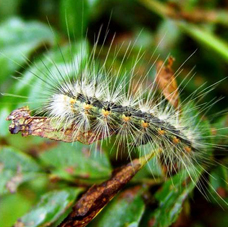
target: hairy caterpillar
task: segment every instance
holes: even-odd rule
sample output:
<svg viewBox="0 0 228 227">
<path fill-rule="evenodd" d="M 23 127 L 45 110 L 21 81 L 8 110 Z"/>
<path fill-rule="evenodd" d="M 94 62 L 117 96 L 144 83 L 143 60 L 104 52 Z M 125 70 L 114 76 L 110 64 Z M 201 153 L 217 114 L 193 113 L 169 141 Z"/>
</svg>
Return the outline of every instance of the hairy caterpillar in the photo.
<svg viewBox="0 0 228 227">
<path fill-rule="evenodd" d="M 211 103 L 197 107 L 192 101 L 203 98 L 212 88 L 200 89 L 195 92 L 189 97 L 178 107 L 174 106 L 168 99 L 175 103 L 178 97 L 175 94 L 178 88 L 176 88 L 164 98 L 163 91 L 159 91 L 157 80 L 161 71 L 164 66 L 157 70 L 154 80 L 156 82 L 151 82 L 148 76 L 154 69 L 155 63 L 152 64 L 146 73 L 137 78 L 137 67 L 144 54 L 139 51 L 135 57 L 130 69 L 124 69 L 123 64 L 131 53 L 134 43 L 125 47 L 123 56 L 117 69 L 113 65 L 117 63 L 118 53 L 122 51 L 121 47 L 117 49 L 112 61 L 108 64 L 109 53 L 113 46 L 111 44 L 103 62 L 99 64 L 99 55 L 102 49 L 98 50 L 98 42 L 95 42 L 90 54 L 91 55 L 87 55 L 87 48 L 85 44 L 81 42 L 77 56 L 74 55 L 75 47 L 71 43 L 68 50 L 70 54 L 70 62 L 67 61 L 65 55 L 61 53 L 61 48 L 59 51 L 64 63 L 65 64 L 58 66 L 52 58 L 47 56 L 46 61 L 42 62 L 44 67 L 41 70 L 38 66 L 35 72 L 31 72 L 33 77 L 38 77 L 40 85 L 35 87 L 38 90 L 31 89 L 32 94 L 30 97 L 31 105 L 36 110 L 34 115 L 44 115 L 58 122 L 57 128 L 67 129 L 69 125 L 73 125 L 73 137 L 77 139 L 79 133 L 86 133 L 93 132 L 93 137 L 88 143 L 107 138 L 115 134 L 113 145 L 117 147 L 116 153 L 121 152 L 125 143 L 130 157 L 134 148 L 137 147 L 142 156 L 152 150 L 156 150 L 156 156 L 167 168 L 169 173 L 177 172 L 181 169 L 185 169 L 194 182 L 194 175 L 199 172 L 198 167 L 205 169 L 202 165 L 208 161 L 210 147 L 214 145 L 210 140 L 210 133 L 203 118 L 199 116 L 201 111 L 204 113 L 211 108 Z M 178 74 L 178 70 L 174 76 L 165 87 L 164 90 L 170 85 Z M 26 75 L 21 83 L 28 83 L 32 86 L 32 82 L 27 80 Z M 47 67 L 49 63 L 53 66 Z"/>
</svg>

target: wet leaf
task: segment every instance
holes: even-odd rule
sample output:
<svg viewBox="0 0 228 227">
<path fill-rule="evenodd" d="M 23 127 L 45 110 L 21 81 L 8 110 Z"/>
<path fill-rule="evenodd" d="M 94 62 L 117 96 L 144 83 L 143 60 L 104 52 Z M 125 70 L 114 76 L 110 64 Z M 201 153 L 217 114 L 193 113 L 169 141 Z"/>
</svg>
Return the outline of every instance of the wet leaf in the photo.
<svg viewBox="0 0 228 227">
<path fill-rule="evenodd" d="M 136 227 L 138 226 L 145 209 L 145 205 L 143 200 L 141 196 L 144 191 L 140 186 L 136 186 L 136 187 L 128 189 L 122 192 L 100 213 L 94 221 L 89 224 L 89 226 L 94 226 L 105 227 L 112 223 L 112 227 L 118 227 L 127 226 Z"/>
<path fill-rule="evenodd" d="M 25 154 L 11 147 L 1 147 L 0 150 L 0 194 L 3 194 L 11 192 L 12 193 L 16 192 L 18 186 L 22 183 L 33 179 L 41 175 L 41 169 L 37 163 L 32 158 Z"/>
<path fill-rule="evenodd" d="M 77 43 L 72 43 L 63 47 L 54 49 L 50 51 L 43 56 L 39 58 L 33 63 L 31 65 L 20 78 L 18 81 L 14 80 L 15 83 L 10 87 L 5 95 L 1 98 L 0 115 L 2 115 L 2 120 L 0 120 L 0 127 L 1 129 L 0 134 L 5 135 L 7 134 L 7 129 L 5 126 L 5 122 L 4 120 L 11 111 L 17 107 L 28 103 L 31 109 L 42 109 L 42 103 L 37 94 L 44 95 L 41 93 L 45 90 L 49 90 L 50 86 L 48 88 L 47 83 L 51 83 L 52 85 L 56 84 L 60 82 L 60 78 L 64 75 L 71 78 L 75 76 L 79 71 L 81 67 L 72 67 L 72 61 L 76 61 L 82 68 L 87 60 L 88 54 L 88 44 L 85 40 Z M 47 76 L 51 74 L 57 75 L 58 79 L 54 80 Z M 62 76 L 58 77 L 60 73 Z"/>
<path fill-rule="evenodd" d="M 228 179 L 228 171 L 226 167 L 221 165 L 220 165 L 212 171 L 211 172 L 209 177 L 210 187 L 209 187 L 211 199 L 213 202 L 223 205 L 227 206 L 228 205 L 222 202 L 222 201 L 224 198 L 227 202 L 228 200 L 228 183 L 227 185 Z"/>
<path fill-rule="evenodd" d="M 45 25 L 38 22 L 25 22 L 18 18 L 14 18 L 9 20 L 8 20 L 1 24 L 0 29 L 0 62 L 1 66 L 0 77 L 0 82 L 2 82 L 5 78 L 18 69 L 22 67 L 25 62 L 26 64 L 26 57 L 28 58 L 35 49 L 45 44 L 49 45 L 53 44 L 55 39 L 54 35 L 48 26 Z"/>
<path fill-rule="evenodd" d="M 193 171 L 189 170 L 187 170 L 191 172 L 188 173 L 184 170 L 173 177 L 162 185 L 161 189 L 156 192 L 155 197 L 159 204 L 158 208 L 153 212 L 150 219 L 150 223 L 153 223 L 152 226 L 169 226 L 177 220 L 178 216 L 181 212 L 183 203 L 188 196 L 195 187 L 198 181 L 201 174 L 202 170 Z M 188 175 L 191 174 L 192 180 Z"/>
<path fill-rule="evenodd" d="M 45 152 L 40 155 L 39 157 L 43 164 L 51 168 L 53 174 L 62 177 L 71 176 L 75 181 L 75 178 L 93 179 L 105 178 L 109 177 L 111 173 L 111 167 L 108 159 L 105 153 L 100 150 L 94 146 L 89 146 L 78 143 L 71 144 L 61 143 L 59 146 Z"/>
<path fill-rule="evenodd" d="M 217 121 L 216 122 L 212 124 L 211 131 L 211 132 L 213 136 L 213 143 L 222 145 L 224 144 L 225 146 L 228 142 L 228 116 L 227 114 L 217 119 Z"/>
<path fill-rule="evenodd" d="M 48 26 L 38 22 L 25 22 L 18 18 L 11 18 L 0 25 L 0 63 L 1 67 L 0 74 L 0 92 L 9 92 L 8 88 L 10 80 L 13 80 L 12 75 L 14 75 L 17 70 L 24 69 L 30 56 L 34 53 L 36 49 L 40 47 L 45 45 L 49 46 L 54 44 L 55 39 L 54 35 Z M 2 98 L 0 94 L 0 100 L 1 104 L 0 109 L 0 117 L 1 115 L 0 124 L 0 135 L 7 135 L 7 130 L 6 123 L 4 120 L 10 112 L 10 106 L 13 106 L 13 103 L 21 101 L 20 99 L 14 100 L 8 98 L 10 97 L 3 97 Z M 14 87 L 11 92 L 12 94 L 16 94 Z"/>
<path fill-rule="evenodd" d="M 28 227 L 45 226 L 49 226 L 59 218 L 72 204 L 76 198 L 82 190 L 80 189 L 74 189 L 68 188 L 70 189 L 67 189 L 56 191 L 49 192 L 45 194 L 41 197 L 40 202 L 29 212 L 22 217 L 16 222 L 14 226 L 17 227 Z"/>
</svg>

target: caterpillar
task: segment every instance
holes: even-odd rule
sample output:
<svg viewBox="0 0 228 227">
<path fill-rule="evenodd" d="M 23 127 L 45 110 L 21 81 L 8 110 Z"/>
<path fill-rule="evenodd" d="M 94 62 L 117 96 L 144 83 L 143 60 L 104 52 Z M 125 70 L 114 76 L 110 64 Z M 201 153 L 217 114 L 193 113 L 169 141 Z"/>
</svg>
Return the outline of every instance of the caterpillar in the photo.
<svg viewBox="0 0 228 227">
<path fill-rule="evenodd" d="M 124 63 L 132 53 L 135 43 L 131 43 L 126 46 L 122 44 L 119 48 L 114 46 L 114 36 L 103 61 L 99 62 L 99 56 L 102 51 L 98 46 L 99 34 L 89 54 L 87 44 L 82 42 L 75 46 L 71 42 L 64 53 L 68 53 L 70 61 L 64 56 L 62 48 L 58 49 L 63 65 L 57 65 L 53 59 L 47 55 L 45 61 L 41 64 L 43 68 L 35 67 L 35 71 L 31 70 L 30 76 L 39 78 L 36 90 L 31 89 L 29 104 L 35 111 L 34 116 L 45 116 L 57 122 L 56 128 L 66 130 L 69 126 L 73 127 L 73 136 L 75 141 L 81 132 L 86 133 L 93 132 L 93 138 L 89 139 L 88 143 L 102 143 L 105 139 L 109 140 L 113 138 L 112 146 L 116 148 L 116 153 L 122 152 L 126 145 L 130 159 L 134 149 L 142 156 L 152 151 L 156 151 L 156 158 L 167 168 L 168 176 L 183 169 L 189 173 L 189 177 L 194 181 L 194 176 L 200 172 L 199 168 L 206 171 L 204 165 L 208 165 L 211 147 L 218 146 L 211 141 L 211 133 L 204 116 L 200 116 L 202 111 L 204 115 L 212 106 L 214 100 L 204 104 L 197 103 L 211 91 L 216 84 L 206 88 L 200 87 L 188 97 L 179 103 L 178 91 L 181 87 L 174 87 L 171 92 L 165 92 L 175 81 L 179 71 L 177 70 L 163 87 L 159 86 L 159 81 L 162 70 L 167 69 L 164 62 L 156 69 L 153 81 L 151 75 L 157 63 L 156 59 L 144 74 L 138 75 L 137 68 L 144 54 L 140 49 L 135 56 L 130 68 L 124 69 Z M 25 75 L 20 84 L 28 83 L 32 88 L 32 82 Z M 109 55 L 113 47 L 115 53 L 111 60 Z M 119 63 L 119 52 L 124 52 Z M 186 80 L 190 81 L 192 76 L 188 75 Z M 198 188 L 204 194 L 201 184 Z M 76 48 L 78 55 L 74 55 Z M 119 64 L 116 69 L 115 64 Z"/>
<path fill-rule="evenodd" d="M 205 128 L 196 106 L 192 101 L 197 98 L 200 99 L 210 91 L 211 87 L 194 93 L 181 104 L 181 108 L 176 106 L 178 87 L 165 97 L 161 91 L 159 94 L 159 72 L 165 68 L 164 63 L 157 71 L 153 82 L 149 82 L 147 76 L 154 67 L 154 63 L 150 68 L 145 75 L 141 75 L 137 82 L 135 71 L 143 54 L 139 51 L 133 63 L 130 71 L 123 68 L 123 61 L 126 60 L 131 51 L 135 43 L 127 45 L 120 67 L 114 70 L 112 66 L 119 54 L 117 54 L 109 67 L 107 65 L 108 53 L 105 60 L 101 66 L 96 64 L 98 59 L 96 59 L 97 41 L 94 45 L 86 62 L 80 62 L 81 57 L 86 55 L 86 48 L 82 42 L 78 58 L 72 59 L 61 68 L 57 67 L 53 61 L 47 57 L 47 61 L 50 61 L 53 66 L 53 71 L 47 70 L 45 73 L 39 69 L 33 76 L 39 78 L 41 83 L 38 90 L 32 95 L 32 101 L 36 110 L 34 115 L 42 115 L 56 120 L 58 128 L 68 129 L 69 125 L 73 127 L 73 140 L 77 140 L 78 134 L 93 132 L 93 137 L 87 142 L 89 143 L 101 141 L 114 135 L 113 146 L 116 146 L 116 153 L 121 152 L 126 145 L 130 157 L 133 149 L 138 148 L 141 155 L 145 155 L 148 149 L 158 151 L 156 155 L 168 168 L 168 173 L 172 173 L 184 168 L 188 170 L 207 159 L 208 145 L 206 141 L 209 141 L 210 133 Z M 165 90 L 176 79 L 174 75 L 163 89 Z M 209 109 L 212 106 L 207 104 L 202 108 L 201 106 L 201 111 Z M 73 47 L 70 46 L 68 52 L 73 53 Z M 121 48 L 116 51 L 120 52 Z"/>
<path fill-rule="evenodd" d="M 126 82 L 122 81 L 118 82 L 116 81 L 112 82 L 109 75 L 92 70 L 92 73 L 88 71 L 80 73 L 78 80 L 68 81 L 66 80 L 54 87 L 54 94 L 48 97 L 43 109 L 47 116 L 57 119 L 61 125 L 74 125 L 75 129 L 74 136 L 77 137 L 78 133 L 92 131 L 94 132 L 97 138 L 105 138 L 115 134 L 116 138 L 115 143 L 119 144 L 126 143 L 131 147 L 149 144 L 152 146 L 164 147 L 162 154 L 169 158 L 184 158 L 193 160 L 201 153 L 204 146 L 201 141 L 203 136 L 199 134 L 198 126 L 192 127 L 190 123 L 186 124 L 181 117 L 179 112 L 174 109 L 169 103 L 164 104 L 164 100 L 154 100 L 155 84 L 150 86 L 151 91 L 146 94 L 140 88 L 132 94 L 129 87 L 133 81 Z M 171 149 L 171 151 L 166 150 Z"/>
</svg>

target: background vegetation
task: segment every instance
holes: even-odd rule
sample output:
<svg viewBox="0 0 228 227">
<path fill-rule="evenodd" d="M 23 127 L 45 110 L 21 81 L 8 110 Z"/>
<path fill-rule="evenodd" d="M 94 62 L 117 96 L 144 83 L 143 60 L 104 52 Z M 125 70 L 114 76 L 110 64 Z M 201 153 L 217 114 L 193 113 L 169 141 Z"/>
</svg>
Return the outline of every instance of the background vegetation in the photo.
<svg viewBox="0 0 228 227">
<path fill-rule="evenodd" d="M 145 72 L 148 62 L 147 57 L 152 55 L 155 48 L 163 61 L 171 54 L 175 59 L 173 68 L 177 69 L 188 58 L 178 79 L 179 84 L 192 69 L 197 73 L 191 82 L 187 84 L 182 95 L 186 97 L 204 83 L 208 86 L 228 76 L 228 1 L 182 0 L 165 0 L 161 1 L 149 0 L 85 0 L 83 5 L 81 0 L 33 0 L 1 0 L 0 5 L 0 92 L 28 96 L 28 101 L 32 100 L 36 88 L 37 80 L 28 68 L 36 65 L 41 66 L 39 60 L 43 58 L 43 53 L 48 53 L 58 65 L 64 63 L 61 58 L 57 43 L 62 47 L 69 45 L 68 35 L 72 38 L 73 45 L 80 45 L 85 34 L 90 47 L 94 44 L 94 34 L 97 34 L 102 24 L 110 30 L 103 49 L 104 53 L 100 58 L 104 56 L 114 34 L 116 34 L 115 44 L 137 40 L 133 51 L 133 55 L 141 48 L 146 54 L 141 70 Z M 104 149 L 101 156 L 94 153 L 89 154 L 88 146 L 77 143 L 70 144 L 52 141 L 30 136 L 25 138 L 20 135 L 10 135 L 8 131 L 9 123 L 5 120 L 11 111 L 24 105 L 24 99 L 2 96 L 0 103 L 0 226 L 6 227 L 15 224 L 19 227 L 20 220 L 27 226 L 56 226 L 66 216 L 74 202 L 88 187 L 95 183 L 99 183 L 109 178 L 113 169 L 130 161 L 125 158 L 116 159 L 115 155 L 109 153 L 109 148 Z M 210 197 L 217 196 L 212 192 L 207 195 L 212 200 L 208 201 L 196 190 L 192 190 L 193 186 L 182 187 L 182 183 L 177 176 L 172 179 L 177 186 L 173 189 L 171 180 L 163 184 L 164 176 L 160 167 L 153 169 L 156 180 L 152 177 L 149 169 L 146 165 L 132 180 L 92 222 L 89 226 L 198 226 L 228 226 L 227 206 L 223 209 L 219 206 L 222 202 L 217 198 L 218 203 Z M 211 128 L 216 126 L 227 127 L 227 118 L 225 114 L 218 116 L 220 112 L 226 110 L 228 98 L 228 83 L 227 78 L 217 86 L 202 102 L 207 102 L 214 98 L 224 97 L 220 102 L 215 104 L 207 115 L 212 124 Z M 206 176 L 218 193 L 228 202 L 227 170 L 228 158 L 226 151 L 215 150 L 214 158 L 225 166 L 212 166 L 210 172 L 215 178 Z M 32 89 L 13 77 L 25 77 L 27 82 L 32 85 Z M 221 144 L 228 144 L 225 138 L 217 137 L 214 142 Z M 67 34 L 66 19 L 68 22 L 69 34 Z M 30 61 L 30 67 L 26 62 L 27 57 Z M 106 35 L 102 31 L 101 40 Z M 197 51 L 188 59 L 195 50 Z"/>
</svg>

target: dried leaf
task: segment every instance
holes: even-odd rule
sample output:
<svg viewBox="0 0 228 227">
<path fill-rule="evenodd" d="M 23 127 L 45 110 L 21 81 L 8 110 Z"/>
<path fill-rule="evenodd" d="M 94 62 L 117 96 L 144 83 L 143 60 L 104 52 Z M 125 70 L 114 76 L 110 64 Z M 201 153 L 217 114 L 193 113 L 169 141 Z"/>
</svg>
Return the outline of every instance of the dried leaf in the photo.
<svg viewBox="0 0 228 227">
<path fill-rule="evenodd" d="M 159 88 L 162 92 L 166 99 L 176 108 L 178 108 L 179 104 L 179 98 L 178 87 L 172 68 L 172 67 L 174 59 L 175 58 L 169 57 L 167 66 L 166 64 L 165 66 L 163 61 L 159 61 L 157 65 L 157 69 L 156 82 L 157 83 Z"/>
<path fill-rule="evenodd" d="M 91 131 L 78 133 L 76 137 L 74 134 L 77 129 L 74 123 L 67 128 L 63 127 L 56 127 L 60 124 L 55 119 L 44 117 L 35 117 L 30 115 L 30 111 L 28 107 L 23 107 L 13 111 L 7 118 L 7 120 L 11 120 L 12 122 L 9 127 L 9 131 L 13 134 L 17 134 L 18 132 L 22 132 L 22 136 L 26 136 L 30 135 L 43 137 L 45 138 L 67 142 L 73 142 L 78 141 L 84 144 L 90 144 L 97 140 L 104 139 L 104 137 L 98 137 L 97 134 Z"/>
<path fill-rule="evenodd" d="M 80 199 L 75 205 L 72 212 L 69 215 L 58 227 L 83 227 L 93 220 L 96 216 L 109 202 L 132 178 L 145 164 L 152 157 L 154 153 L 152 153 L 147 156 L 139 159 L 136 159 L 126 165 L 115 170 L 114 171 L 110 179 L 98 185 L 92 186 Z"/>
</svg>

